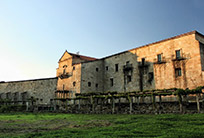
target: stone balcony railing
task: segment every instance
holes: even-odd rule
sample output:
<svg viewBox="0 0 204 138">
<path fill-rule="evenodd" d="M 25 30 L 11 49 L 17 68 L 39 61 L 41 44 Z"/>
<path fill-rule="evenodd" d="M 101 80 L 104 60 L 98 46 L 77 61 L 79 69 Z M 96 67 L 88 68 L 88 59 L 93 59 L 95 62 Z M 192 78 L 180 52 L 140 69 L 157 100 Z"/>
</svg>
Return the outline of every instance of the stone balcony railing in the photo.
<svg viewBox="0 0 204 138">
<path fill-rule="evenodd" d="M 72 73 L 70 72 L 66 72 L 68 73 L 59 74 L 58 78 L 59 77 L 62 79 L 68 78 L 72 76 Z"/>
<path fill-rule="evenodd" d="M 176 55 L 172 55 L 171 58 L 172 61 L 178 61 L 187 59 L 187 56 L 184 54 L 183 53 L 180 57 L 176 57 Z"/>
<path fill-rule="evenodd" d="M 157 61 L 159 60 L 156 58 L 155 58 L 153 63 L 156 64 L 163 64 L 167 62 L 165 57 L 162 57 L 161 61 Z"/>
</svg>

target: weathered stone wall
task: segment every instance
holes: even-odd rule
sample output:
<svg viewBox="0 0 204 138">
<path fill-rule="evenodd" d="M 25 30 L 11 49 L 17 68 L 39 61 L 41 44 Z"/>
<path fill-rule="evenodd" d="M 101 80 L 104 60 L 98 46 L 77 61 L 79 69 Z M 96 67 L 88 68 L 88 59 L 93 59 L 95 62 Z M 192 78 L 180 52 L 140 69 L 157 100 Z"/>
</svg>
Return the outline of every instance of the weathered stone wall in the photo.
<svg viewBox="0 0 204 138">
<path fill-rule="evenodd" d="M 192 32 L 185 34 L 151 44 L 120 53 L 107 57 L 101 59 L 96 61 L 82 63 L 82 70 L 81 79 L 83 84 L 81 86 L 81 91 L 85 92 L 104 91 L 102 92 L 111 91 L 116 91 L 118 92 L 143 90 L 152 89 L 185 88 L 192 89 L 204 84 L 204 74 L 201 68 L 204 61 L 203 54 L 204 53 L 203 48 L 202 42 L 204 42 L 203 36 L 195 32 Z M 180 57 L 176 59 L 176 51 L 180 51 Z M 181 72 L 179 76 L 176 73 L 179 68 Z M 161 62 L 158 61 L 158 55 L 161 55 Z M 91 86 L 87 86 L 90 81 Z M 98 68 L 98 71 L 95 70 Z"/>
<path fill-rule="evenodd" d="M 153 69 L 151 64 L 149 64 L 143 68 L 142 67 L 142 71 L 140 68 L 142 63 L 138 63 L 137 59 L 138 57 L 137 55 L 130 52 L 123 52 L 125 53 L 118 54 L 105 58 L 104 59 L 104 91 L 116 91 L 120 92 L 129 91 L 134 91 L 144 89 L 153 89 L 154 87 L 154 80 L 152 80 L 148 82 L 149 78 L 148 74 L 150 73 L 148 72 L 153 72 Z M 113 86 L 111 83 L 112 80 L 110 79 L 113 79 Z M 115 66 L 118 66 L 118 72 L 116 69 L 117 67 Z"/>
<path fill-rule="evenodd" d="M 81 78 L 81 91 L 82 93 L 87 92 L 103 92 L 104 86 L 103 77 L 104 77 L 103 73 L 104 75 L 104 61 L 102 60 L 97 60 L 95 61 L 82 63 L 81 68 L 81 73 L 82 71 Z"/>
<path fill-rule="evenodd" d="M 75 93 L 80 93 L 81 85 L 81 64 L 78 64 L 78 63 L 80 59 L 79 59 L 75 57 L 75 58 L 66 52 L 65 52 L 61 59 L 60 59 L 59 63 L 59 67 L 57 69 L 57 78 L 58 76 L 57 90 L 61 91 L 65 90 L 70 92 L 66 93 L 57 93 L 56 97 L 59 98 L 66 98 L 75 97 Z"/>
<path fill-rule="evenodd" d="M 190 33 L 185 35 L 180 36 L 170 39 L 158 42 L 128 51 L 134 54 L 139 57 L 137 58 L 138 62 L 142 62 L 142 58 L 145 58 L 145 62 L 147 62 L 151 64 L 153 64 L 154 69 L 155 89 L 174 88 L 189 88 L 191 89 L 204 84 L 202 80 L 201 62 L 200 55 L 200 51 L 199 42 L 196 40 L 195 35 L 199 35 L 194 33 Z M 181 58 L 183 59 L 176 60 L 176 50 L 180 50 L 181 52 Z M 175 72 L 176 68 L 181 68 L 181 76 L 176 76 Z M 162 62 L 158 63 L 157 61 L 158 56 L 157 58 L 158 53 L 162 55 Z"/>
<path fill-rule="evenodd" d="M 1 99 L 9 99 L 13 101 L 25 101 L 31 98 L 32 96 L 35 100 L 36 99 L 37 104 L 49 104 L 54 100 L 55 96 L 55 92 L 57 89 L 57 78 L 47 78 L 45 79 L 28 80 L 22 81 L 4 82 L 0 83 L 0 91 Z"/>
</svg>

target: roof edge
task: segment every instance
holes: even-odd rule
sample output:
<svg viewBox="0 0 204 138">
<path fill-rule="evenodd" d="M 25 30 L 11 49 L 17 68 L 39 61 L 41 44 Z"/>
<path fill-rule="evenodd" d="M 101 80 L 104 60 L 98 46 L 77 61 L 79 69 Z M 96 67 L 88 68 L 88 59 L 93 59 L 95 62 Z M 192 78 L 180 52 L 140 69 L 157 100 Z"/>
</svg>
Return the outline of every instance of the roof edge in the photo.
<svg viewBox="0 0 204 138">
<path fill-rule="evenodd" d="M 24 80 L 10 81 L 1 81 L 0 84 L 3 83 L 12 83 L 21 82 L 34 81 L 47 80 L 53 79 L 57 79 L 59 77 L 51 77 L 49 78 L 44 78 L 34 79 Z"/>
<path fill-rule="evenodd" d="M 178 35 L 168 38 L 158 41 L 144 45 L 136 47 L 137 48 L 132 48 L 132 49 L 117 53 L 106 57 L 100 58 L 103 59 L 110 58 L 111 57 L 122 54 L 127 52 L 141 48 L 152 45 L 156 44 L 170 40 L 178 38 L 189 35 L 193 34 L 197 34 L 196 33 L 204 37 L 204 35 L 203 35 L 197 31 L 195 30 L 192 31 Z"/>
</svg>

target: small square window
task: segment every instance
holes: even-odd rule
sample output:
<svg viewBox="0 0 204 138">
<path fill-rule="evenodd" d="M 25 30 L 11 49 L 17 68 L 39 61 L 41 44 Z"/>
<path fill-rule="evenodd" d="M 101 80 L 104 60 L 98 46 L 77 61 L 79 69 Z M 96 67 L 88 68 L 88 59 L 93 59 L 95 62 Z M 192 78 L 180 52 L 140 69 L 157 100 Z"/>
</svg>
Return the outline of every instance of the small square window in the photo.
<svg viewBox="0 0 204 138">
<path fill-rule="evenodd" d="M 98 84 L 96 82 L 95 87 L 98 88 Z"/>
<path fill-rule="evenodd" d="M 157 55 L 157 60 L 158 62 L 162 62 L 162 55 L 160 54 Z"/>
<path fill-rule="evenodd" d="M 181 58 L 181 54 L 180 50 L 176 50 L 176 59 L 180 59 Z"/>
<path fill-rule="evenodd" d="M 91 87 L 91 82 L 88 82 L 88 87 Z"/>
<path fill-rule="evenodd" d="M 107 67 L 109 66 L 106 66 L 106 70 L 107 72 L 109 68 Z"/>
<path fill-rule="evenodd" d="M 73 70 L 75 70 L 75 67 L 73 67 Z"/>
<path fill-rule="evenodd" d="M 97 67 L 96 69 L 97 73 L 99 69 Z"/>
<path fill-rule="evenodd" d="M 176 68 L 175 71 L 175 76 L 177 77 L 182 76 L 182 73 L 181 68 Z"/>
</svg>

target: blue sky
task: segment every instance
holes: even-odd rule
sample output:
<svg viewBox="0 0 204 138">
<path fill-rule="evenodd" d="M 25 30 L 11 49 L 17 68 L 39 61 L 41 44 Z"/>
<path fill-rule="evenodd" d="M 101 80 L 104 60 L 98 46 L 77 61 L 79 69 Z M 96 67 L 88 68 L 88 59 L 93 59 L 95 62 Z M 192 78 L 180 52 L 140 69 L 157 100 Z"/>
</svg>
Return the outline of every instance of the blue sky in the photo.
<svg viewBox="0 0 204 138">
<path fill-rule="evenodd" d="M 204 0 L 0 0 L 0 81 L 9 81 L 50 77 L 54 77 L 56 74 L 57 62 L 65 50 L 75 53 L 79 51 L 80 54 L 99 58 L 130 49 L 167 38 L 190 31 L 196 30 L 204 34 Z"/>
</svg>

